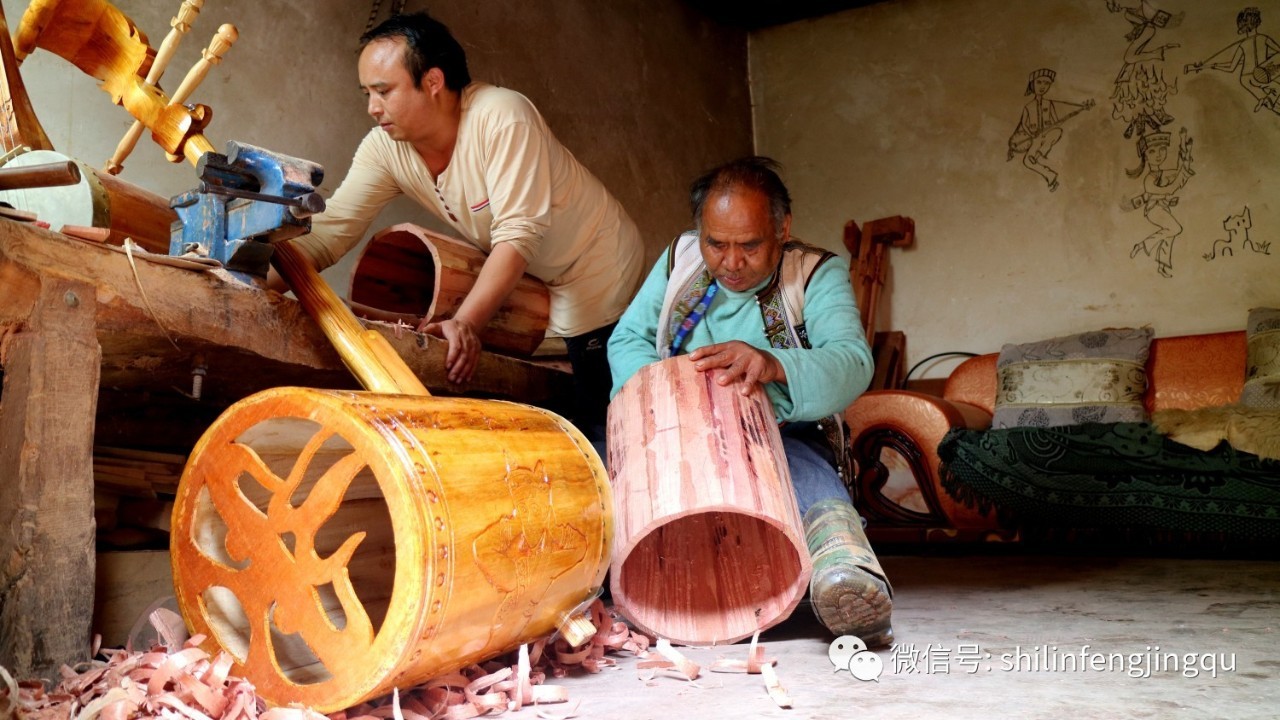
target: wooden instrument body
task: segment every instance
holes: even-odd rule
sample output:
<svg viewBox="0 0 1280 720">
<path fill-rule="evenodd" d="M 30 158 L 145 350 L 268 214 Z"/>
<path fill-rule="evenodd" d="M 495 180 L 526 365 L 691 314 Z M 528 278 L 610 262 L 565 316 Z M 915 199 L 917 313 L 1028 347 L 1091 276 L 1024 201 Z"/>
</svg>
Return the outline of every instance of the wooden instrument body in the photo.
<svg viewBox="0 0 1280 720">
<path fill-rule="evenodd" d="M 812 567 L 772 405 L 761 387 L 747 397 L 713 382 L 713 373 L 699 373 L 685 355 L 646 366 L 622 388 L 609 407 L 608 464 L 614 488 L 617 540 L 611 567 L 611 596 L 619 610 L 640 629 L 685 645 L 732 643 L 772 626 L 789 616 L 806 592 Z"/>
<path fill-rule="evenodd" d="M 102 89 L 110 94 L 113 102 L 120 105 L 152 131 L 152 137 L 168 154 L 178 159 L 184 156 L 193 163 L 213 148 L 201 133 L 212 117 L 207 106 L 197 105 L 192 109 L 171 102 L 160 89 L 145 81 L 156 55 L 143 32 L 115 6 L 105 0 L 31 0 L 15 36 L 15 53 L 19 61 L 39 47 L 65 59 L 100 82 Z"/>
<path fill-rule="evenodd" d="M 2 7 L 0 8 L 0 84 L 0 151 L 7 154 L 25 147 L 38 150 L 52 150 L 53 146 L 42 127 L 32 107 L 20 73 L 7 21 Z"/>
<path fill-rule="evenodd" d="M 127 236 L 149 251 L 168 255 L 170 227 L 178 218 L 164 198 L 78 161 L 81 177 L 77 184 L 64 186 L 0 191 L 0 201 L 8 202 L 16 208 L 36 213 L 39 219 L 49 223 L 54 230 L 63 225 L 89 226 L 110 229 L 109 243 L 120 245 Z M 65 155 L 49 150 L 34 150 L 15 156 L 5 163 L 4 167 L 25 167 L 69 159 Z"/>
<path fill-rule="evenodd" d="M 375 234 L 362 251 L 352 275 L 349 297 L 355 303 L 377 309 L 437 321 L 452 317 L 474 285 L 487 256 L 469 244 L 406 222 L 387 228 Z M 549 293 L 544 283 L 526 273 L 479 336 L 487 349 L 531 355 L 544 339 L 549 318 Z"/>
<path fill-rule="evenodd" d="M 271 702 L 303 702 L 324 712 L 338 710 L 488 658 L 553 631 L 567 614 L 596 593 L 607 570 L 612 536 L 612 498 L 605 470 L 584 436 L 557 415 L 524 405 L 496 401 L 278 388 L 245 399 L 225 412 L 196 446 L 181 481 L 173 516 L 172 564 L 179 605 L 194 632 L 207 633 L 236 658 L 238 670 Z"/>
</svg>

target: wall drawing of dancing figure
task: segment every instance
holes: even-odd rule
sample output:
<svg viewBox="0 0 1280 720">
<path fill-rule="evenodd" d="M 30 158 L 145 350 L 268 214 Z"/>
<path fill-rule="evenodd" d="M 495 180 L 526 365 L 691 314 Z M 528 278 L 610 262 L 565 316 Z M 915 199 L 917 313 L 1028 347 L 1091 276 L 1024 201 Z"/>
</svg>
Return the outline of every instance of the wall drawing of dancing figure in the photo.
<svg viewBox="0 0 1280 720">
<path fill-rule="evenodd" d="M 1127 201 L 1126 209 L 1142 209 L 1148 222 L 1155 226 L 1156 230 L 1133 246 L 1129 257 L 1134 258 L 1140 253 L 1155 258 L 1159 275 L 1172 278 L 1174 241 L 1184 228 L 1174 216 L 1172 210 L 1178 203 L 1178 193 L 1193 175 L 1191 150 L 1193 141 L 1182 127 L 1176 160 L 1172 167 L 1166 167 L 1171 141 L 1170 132 L 1157 131 L 1142 135 L 1137 142 L 1139 164 L 1137 168 L 1126 171 L 1131 179 L 1142 178 L 1142 192 Z"/>
<path fill-rule="evenodd" d="M 1114 81 L 1112 116 L 1126 123 L 1124 137 L 1129 138 L 1158 130 L 1175 119 L 1166 111 L 1168 97 L 1177 93 L 1176 80 L 1170 84 L 1164 77 L 1165 52 L 1180 46 L 1176 43 L 1155 44 L 1154 40 L 1158 31 L 1178 27 L 1183 16 L 1155 9 L 1148 0 L 1141 0 L 1139 5 L 1131 7 L 1122 6 L 1118 0 L 1106 0 L 1106 7 L 1110 12 L 1122 14 L 1132 27 L 1125 37 L 1128 42 L 1122 66 Z"/>
<path fill-rule="evenodd" d="M 1047 94 L 1056 77 L 1055 71 L 1048 68 L 1040 68 L 1030 73 L 1024 95 L 1034 96 L 1023 108 L 1018 124 L 1008 141 L 1007 162 L 1019 154 L 1023 155 L 1022 165 L 1043 177 L 1051 193 L 1059 188 L 1058 172 L 1048 164 L 1048 156 L 1063 134 L 1062 123 L 1080 113 L 1093 107 L 1096 103 L 1090 98 L 1081 104 L 1049 99 Z"/>
</svg>

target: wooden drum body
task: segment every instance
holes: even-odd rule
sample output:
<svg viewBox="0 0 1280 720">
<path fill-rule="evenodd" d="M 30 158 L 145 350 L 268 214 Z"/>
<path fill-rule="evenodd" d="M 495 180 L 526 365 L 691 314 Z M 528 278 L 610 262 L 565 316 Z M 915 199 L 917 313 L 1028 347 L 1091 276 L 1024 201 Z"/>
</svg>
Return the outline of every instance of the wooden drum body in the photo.
<svg viewBox="0 0 1280 720">
<path fill-rule="evenodd" d="M 352 275 L 349 297 L 354 303 L 378 310 L 437 321 L 453 316 L 473 286 L 487 256 L 467 243 L 406 223 L 387 228 L 375 234 L 362 251 Z M 544 341 L 549 318 L 550 298 L 544 283 L 526 273 L 520 280 L 486 327 L 480 331 L 480 341 L 487 349 L 529 355 Z"/>
<path fill-rule="evenodd" d="M 596 594 L 607 568 L 612 536 L 611 492 L 602 464 L 582 434 L 552 412 L 501 401 L 278 388 L 249 397 L 228 409 L 198 442 L 181 481 L 173 517 L 172 566 L 179 605 L 194 633 L 206 633 L 237 659 L 237 669 L 274 703 L 301 702 L 328 713 L 488 658 L 553 631 L 569 613 Z"/>
<path fill-rule="evenodd" d="M 0 201 L 8 202 L 16 208 L 36 213 L 39 219 L 48 223 L 55 232 L 63 225 L 91 226 L 110 229 L 109 242 L 121 246 L 126 238 L 131 238 L 140 246 L 152 252 L 168 255 L 170 227 L 179 218 L 167 199 L 77 161 L 81 176 L 80 182 L 74 185 L 0 191 Z M 17 155 L 6 162 L 4 167 L 17 168 L 65 161 L 71 158 L 51 150 L 34 150 Z"/>
<path fill-rule="evenodd" d="M 735 643 L 788 617 L 806 592 L 812 567 L 772 405 L 762 388 L 745 397 L 713 382 L 714 373 L 700 373 L 684 355 L 647 366 L 627 383 L 609 406 L 609 465 L 614 491 L 618 536 L 611 566 L 611 596 L 617 607 L 640 629 L 680 644 Z"/>
</svg>

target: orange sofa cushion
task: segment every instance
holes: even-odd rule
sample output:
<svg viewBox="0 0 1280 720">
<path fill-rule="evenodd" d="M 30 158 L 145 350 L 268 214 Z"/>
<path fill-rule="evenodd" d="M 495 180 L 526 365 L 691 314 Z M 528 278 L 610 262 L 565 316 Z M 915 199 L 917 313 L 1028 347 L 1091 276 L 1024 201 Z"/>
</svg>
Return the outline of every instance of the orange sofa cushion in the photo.
<svg viewBox="0 0 1280 720">
<path fill-rule="evenodd" d="M 1144 403 L 1148 413 L 1166 409 L 1190 409 L 1230 404 L 1238 401 L 1244 382 L 1246 355 L 1245 331 L 1228 332 L 1160 338 L 1152 340 L 1150 358 L 1147 365 L 1148 388 Z M 954 370 L 945 384 L 943 395 L 947 400 L 977 406 L 993 414 L 996 394 L 996 352 L 968 359 Z"/>
</svg>

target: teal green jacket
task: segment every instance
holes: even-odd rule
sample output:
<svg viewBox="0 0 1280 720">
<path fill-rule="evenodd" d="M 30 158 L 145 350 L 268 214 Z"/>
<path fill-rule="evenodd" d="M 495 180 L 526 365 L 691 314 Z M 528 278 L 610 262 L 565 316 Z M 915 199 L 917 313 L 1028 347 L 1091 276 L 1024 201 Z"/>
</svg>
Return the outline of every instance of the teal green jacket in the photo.
<svg viewBox="0 0 1280 720">
<path fill-rule="evenodd" d="M 765 386 L 779 421 L 814 421 L 844 410 L 868 386 L 874 369 L 871 353 L 860 324 L 860 315 L 850 286 L 848 261 L 837 256 L 819 267 L 814 273 L 805 292 L 804 321 L 811 348 L 779 349 L 770 348 L 754 294 L 769 282 L 747 291 L 737 293 L 721 286 L 705 316 L 688 335 L 681 352 L 690 352 L 699 347 L 734 340 L 742 341 L 777 356 L 785 372 L 788 383 L 770 383 Z M 608 345 L 608 356 L 614 384 L 611 397 L 643 366 L 659 360 L 656 339 L 667 283 L 667 250 L 661 256 L 615 328 Z"/>
</svg>

